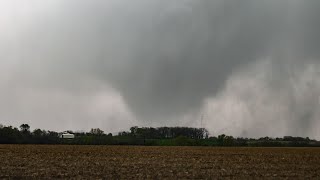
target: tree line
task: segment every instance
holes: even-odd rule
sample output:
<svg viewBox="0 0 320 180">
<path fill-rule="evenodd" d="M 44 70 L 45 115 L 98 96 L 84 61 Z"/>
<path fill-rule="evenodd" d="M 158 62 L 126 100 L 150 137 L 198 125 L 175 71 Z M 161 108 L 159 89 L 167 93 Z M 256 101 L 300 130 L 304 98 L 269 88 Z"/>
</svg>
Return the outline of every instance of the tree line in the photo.
<svg viewBox="0 0 320 180">
<path fill-rule="evenodd" d="M 320 142 L 309 138 L 287 136 L 280 138 L 276 138 L 264 137 L 256 139 L 252 138 L 234 137 L 223 134 L 216 136 L 210 136 L 208 131 L 204 128 L 178 127 L 160 127 L 156 128 L 150 127 L 136 127 L 138 126 L 131 127 L 129 131 L 119 132 L 116 136 L 110 133 L 106 133 L 98 128 L 93 128 L 88 132 L 75 132 L 69 131 L 67 132 L 75 135 L 75 139 L 64 139 L 59 137 L 60 133 L 53 131 L 49 131 L 37 129 L 30 131 L 30 126 L 27 124 L 22 124 L 19 128 L 0 125 L 0 144 L 67 144 L 90 145 L 135 145 L 158 146 L 255 146 L 259 147 L 268 146 L 273 147 L 277 146 L 282 147 L 312 146 L 316 147 L 320 147 Z"/>
</svg>

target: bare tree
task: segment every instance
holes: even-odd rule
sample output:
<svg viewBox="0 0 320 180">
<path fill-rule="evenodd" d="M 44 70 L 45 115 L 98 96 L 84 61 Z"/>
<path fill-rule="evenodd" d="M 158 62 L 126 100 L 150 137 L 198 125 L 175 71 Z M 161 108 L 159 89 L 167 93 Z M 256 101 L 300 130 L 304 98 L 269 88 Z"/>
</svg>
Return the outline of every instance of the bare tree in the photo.
<svg viewBox="0 0 320 180">
<path fill-rule="evenodd" d="M 96 128 L 92 128 L 90 131 L 90 133 L 94 135 L 98 135 L 99 136 L 104 134 L 104 131 L 100 130 L 102 129 Z"/>
<path fill-rule="evenodd" d="M 20 130 L 23 132 L 29 132 L 30 130 L 30 126 L 27 124 L 24 124 L 20 125 Z"/>
</svg>

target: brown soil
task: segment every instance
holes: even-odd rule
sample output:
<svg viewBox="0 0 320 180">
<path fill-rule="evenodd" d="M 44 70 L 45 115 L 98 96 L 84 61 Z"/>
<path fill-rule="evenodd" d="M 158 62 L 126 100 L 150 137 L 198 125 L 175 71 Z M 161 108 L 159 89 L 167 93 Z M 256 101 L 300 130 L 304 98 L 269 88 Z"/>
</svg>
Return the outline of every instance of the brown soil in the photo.
<svg viewBox="0 0 320 180">
<path fill-rule="evenodd" d="M 52 178 L 97 179 L 99 178 L 106 179 L 184 179 L 188 178 L 195 179 L 217 179 L 221 178 L 236 179 L 302 179 L 310 178 L 315 179 L 320 179 L 320 148 L 226 148 L 204 147 L 149 147 L 127 146 L 92 146 L 46 145 L 0 145 L 0 178 L 31 178 L 48 179 Z"/>
</svg>

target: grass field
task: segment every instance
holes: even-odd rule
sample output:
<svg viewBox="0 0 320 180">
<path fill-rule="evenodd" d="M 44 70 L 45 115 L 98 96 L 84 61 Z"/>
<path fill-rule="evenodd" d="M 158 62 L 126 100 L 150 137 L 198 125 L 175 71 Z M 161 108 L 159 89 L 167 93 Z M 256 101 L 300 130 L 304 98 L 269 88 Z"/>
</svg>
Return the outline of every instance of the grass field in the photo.
<svg viewBox="0 0 320 180">
<path fill-rule="evenodd" d="M 277 178 L 300 179 L 311 178 L 320 179 L 320 148 L 228 148 L 194 147 L 150 147 L 128 146 L 90 146 L 34 145 L 0 145 L 0 178 L 19 178 L 23 177 L 30 178 L 32 177 L 44 179 L 53 178 L 101 178 L 114 179 L 169 178 L 206 178 L 210 179 L 215 178 L 269 178 Z"/>
</svg>

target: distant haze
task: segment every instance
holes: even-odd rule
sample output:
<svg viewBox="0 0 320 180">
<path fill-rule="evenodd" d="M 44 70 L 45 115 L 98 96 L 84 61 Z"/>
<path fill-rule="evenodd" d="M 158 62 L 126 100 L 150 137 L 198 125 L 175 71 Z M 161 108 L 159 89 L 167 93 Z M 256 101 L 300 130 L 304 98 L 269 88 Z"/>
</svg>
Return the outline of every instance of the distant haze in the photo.
<svg viewBox="0 0 320 180">
<path fill-rule="evenodd" d="M 99 127 L 107 132 L 114 132 L 125 130 L 134 125 L 145 126 L 204 126 L 213 135 L 224 133 L 236 136 L 281 136 L 288 135 L 320 138 L 320 107 L 319 103 L 320 89 L 320 0 L 314 0 L 195 0 L 67 0 L 31 0 L 27 1 L 11 0 L 1 0 L 0 5 L 0 124 L 18 126 L 23 123 L 28 123 L 31 127 L 61 131 L 69 129 L 74 130 L 88 130 L 93 127 Z"/>
</svg>

